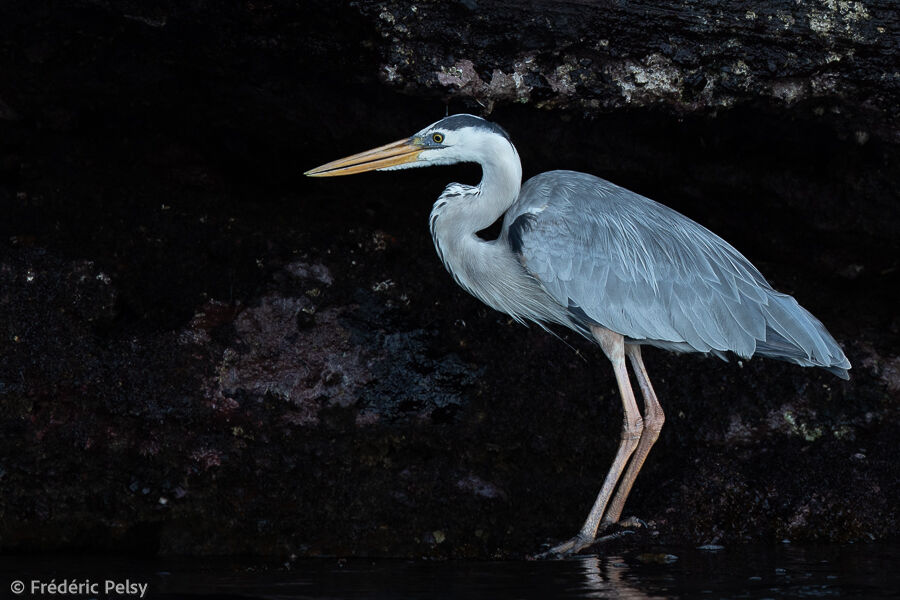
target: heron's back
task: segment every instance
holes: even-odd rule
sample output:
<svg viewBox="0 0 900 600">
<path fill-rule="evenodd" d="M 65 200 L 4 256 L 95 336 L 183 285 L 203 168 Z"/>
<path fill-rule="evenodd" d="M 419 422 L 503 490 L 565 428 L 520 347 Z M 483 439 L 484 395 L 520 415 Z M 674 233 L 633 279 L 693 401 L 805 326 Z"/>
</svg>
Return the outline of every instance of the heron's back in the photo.
<svg viewBox="0 0 900 600">
<path fill-rule="evenodd" d="M 809 366 L 821 366 L 845 378 L 850 365 L 839 346 L 821 323 L 790 296 L 776 292 L 754 266 L 733 247 L 706 228 L 664 205 L 591 175 L 569 171 L 549 171 L 527 181 L 504 219 L 503 235 L 527 271 L 539 281 L 550 296 L 568 309 L 576 323 L 602 325 L 635 341 L 679 351 L 696 351 L 722 355 L 730 351 L 746 358 L 757 354 Z"/>
</svg>

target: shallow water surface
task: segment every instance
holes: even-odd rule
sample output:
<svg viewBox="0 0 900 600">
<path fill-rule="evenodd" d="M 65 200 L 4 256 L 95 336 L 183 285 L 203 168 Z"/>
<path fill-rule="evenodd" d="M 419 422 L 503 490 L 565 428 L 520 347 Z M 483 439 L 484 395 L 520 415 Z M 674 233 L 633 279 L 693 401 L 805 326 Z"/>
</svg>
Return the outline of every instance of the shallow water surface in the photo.
<svg viewBox="0 0 900 600">
<path fill-rule="evenodd" d="M 668 548 L 649 552 L 638 551 L 606 556 L 586 556 L 557 561 L 426 562 L 389 559 L 305 559 L 277 566 L 236 559 L 198 560 L 159 559 L 143 561 L 94 557 L 18 558 L 3 561 L 4 591 L 19 579 L 27 588 L 18 598 L 39 597 L 29 591 L 34 582 L 90 581 L 98 584 L 98 594 L 65 594 L 69 598 L 139 598 L 138 593 L 105 594 L 105 581 L 147 584 L 145 598 L 230 598 L 289 599 L 438 598 L 505 599 L 550 598 L 570 599 L 591 598 L 637 599 L 648 598 L 900 598 L 900 547 L 861 545 L 837 547 L 799 547 L 787 545 L 775 547 L 744 547 L 693 549 Z"/>
</svg>

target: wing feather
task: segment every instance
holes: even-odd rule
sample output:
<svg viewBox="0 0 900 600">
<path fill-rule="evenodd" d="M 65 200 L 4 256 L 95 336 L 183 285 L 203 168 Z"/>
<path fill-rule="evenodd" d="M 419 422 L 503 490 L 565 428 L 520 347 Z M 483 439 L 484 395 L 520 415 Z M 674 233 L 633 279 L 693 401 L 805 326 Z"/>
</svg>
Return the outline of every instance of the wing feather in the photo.
<svg viewBox="0 0 900 600">
<path fill-rule="evenodd" d="M 506 213 L 504 230 L 526 270 L 539 281 L 549 295 L 563 306 L 579 308 L 579 317 L 621 333 L 631 339 L 668 347 L 721 354 L 727 350 L 747 358 L 757 351 L 796 362 L 832 367 L 837 372 L 849 368 L 849 363 L 822 324 L 789 297 L 775 291 L 753 265 L 727 242 L 688 218 L 660 204 L 601 179 L 582 173 L 556 170 L 536 177 L 524 183 L 517 203 Z M 528 212 L 528 219 L 517 218 Z"/>
</svg>

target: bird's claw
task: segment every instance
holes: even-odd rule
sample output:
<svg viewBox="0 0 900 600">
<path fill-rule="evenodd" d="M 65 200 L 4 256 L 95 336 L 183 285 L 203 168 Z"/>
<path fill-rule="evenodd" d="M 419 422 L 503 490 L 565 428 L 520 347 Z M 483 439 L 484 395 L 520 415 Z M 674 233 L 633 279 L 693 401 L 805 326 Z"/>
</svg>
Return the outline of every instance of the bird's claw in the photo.
<svg viewBox="0 0 900 600">
<path fill-rule="evenodd" d="M 610 522 L 605 522 L 601 524 L 600 532 L 608 531 L 613 525 L 622 528 L 612 533 L 591 539 L 584 536 L 580 533 L 565 542 L 557 545 L 544 552 L 536 554 L 530 558 L 537 560 L 556 559 L 574 555 L 591 546 L 610 542 L 621 538 L 627 535 L 632 535 L 637 533 L 633 530 L 640 528 L 648 529 L 649 527 L 645 521 L 633 516 L 616 523 Z"/>
<path fill-rule="evenodd" d="M 635 529 L 649 529 L 648 523 L 637 517 L 632 516 L 617 522 L 602 522 L 600 528 L 600 532 L 605 532 L 614 527 L 620 528 L 619 530 L 597 538 L 594 543 L 604 543 L 613 541 L 621 538 L 627 535 L 632 535 L 636 533 Z"/>
<path fill-rule="evenodd" d="M 632 516 L 618 522 L 617 525 L 620 527 L 634 529 L 640 528 L 649 529 L 649 525 L 643 520 L 634 516 Z"/>
<path fill-rule="evenodd" d="M 557 559 L 576 554 L 586 548 L 593 544 L 595 540 L 586 538 L 579 533 L 572 538 L 562 543 L 555 546 L 544 552 L 534 555 L 533 558 L 538 560 L 551 559 Z"/>
<path fill-rule="evenodd" d="M 634 535 L 635 531 L 628 529 L 622 529 L 622 530 L 597 538 L 594 542 L 595 544 L 604 543 L 610 542 L 621 538 L 627 535 Z"/>
</svg>

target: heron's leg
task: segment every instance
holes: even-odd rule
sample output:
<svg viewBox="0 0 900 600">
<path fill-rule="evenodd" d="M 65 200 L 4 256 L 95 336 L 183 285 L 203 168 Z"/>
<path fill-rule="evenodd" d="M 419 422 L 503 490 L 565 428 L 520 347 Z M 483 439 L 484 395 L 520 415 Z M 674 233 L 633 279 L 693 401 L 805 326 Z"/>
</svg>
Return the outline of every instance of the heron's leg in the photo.
<svg viewBox="0 0 900 600">
<path fill-rule="evenodd" d="M 612 363 L 623 405 L 625 416 L 621 432 L 620 443 L 616 456 L 593 506 L 582 528 L 575 537 L 551 549 L 546 555 L 555 555 L 575 553 L 593 543 L 603 514 L 618 481 L 631 455 L 639 443 L 643 427 L 642 419 L 633 394 L 625 362 L 625 348 L 624 339 L 621 335 L 600 327 L 591 327 L 592 332 L 606 355 Z"/>
<path fill-rule="evenodd" d="M 625 351 L 629 358 L 644 400 L 643 429 L 638 445 L 619 484 L 616 494 L 610 504 L 603 518 L 603 525 L 607 526 L 618 522 L 633 484 L 642 466 L 652 447 L 658 438 L 665 420 L 664 412 L 657 399 L 642 359 L 640 345 L 625 345 Z"/>
</svg>

